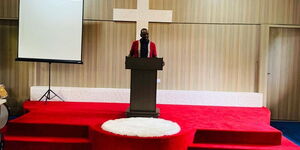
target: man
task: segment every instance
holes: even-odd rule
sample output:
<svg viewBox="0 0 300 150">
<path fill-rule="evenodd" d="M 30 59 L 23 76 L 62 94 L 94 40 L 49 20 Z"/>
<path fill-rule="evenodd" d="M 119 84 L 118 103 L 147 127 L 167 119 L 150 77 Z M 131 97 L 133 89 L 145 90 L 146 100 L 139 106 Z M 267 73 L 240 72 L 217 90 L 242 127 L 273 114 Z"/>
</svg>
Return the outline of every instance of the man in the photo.
<svg viewBox="0 0 300 150">
<path fill-rule="evenodd" d="M 141 29 L 141 34 L 140 32 L 141 39 L 139 40 L 134 41 L 132 44 L 129 56 L 134 57 L 146 58 L 150 58 L 157 57 L 157 54 L 156 47 L 155 43 L 149 40 L 149 34 L 147 29 L 146 28 L 142 28 L 144 29 Z"/>
</svg>

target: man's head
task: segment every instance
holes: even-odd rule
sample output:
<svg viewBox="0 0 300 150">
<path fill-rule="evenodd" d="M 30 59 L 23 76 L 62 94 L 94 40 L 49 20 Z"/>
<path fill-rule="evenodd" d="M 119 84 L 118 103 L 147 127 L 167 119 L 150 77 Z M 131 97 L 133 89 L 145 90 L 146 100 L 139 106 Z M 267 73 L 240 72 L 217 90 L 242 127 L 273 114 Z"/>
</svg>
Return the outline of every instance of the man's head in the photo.
<svg viewBox="0 0 300 150">
<path fill-rule="evenodd" d="M 144 39 L 148 40 L 149 38 L 149 34 L 147 29 L 146 28 L 142 28 L 144 29 L 141 29 L 141 31 L 140 35 L 142 39 Z"/>
</svg>

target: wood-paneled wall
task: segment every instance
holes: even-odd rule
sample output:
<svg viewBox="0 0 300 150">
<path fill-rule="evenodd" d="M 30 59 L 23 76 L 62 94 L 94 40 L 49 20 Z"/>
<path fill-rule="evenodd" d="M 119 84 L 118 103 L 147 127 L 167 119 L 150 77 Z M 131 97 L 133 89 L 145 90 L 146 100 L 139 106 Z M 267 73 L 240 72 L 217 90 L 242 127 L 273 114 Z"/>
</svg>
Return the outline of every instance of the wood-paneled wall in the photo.
<svg viewBox="0 0 300 150">
<path fill-rule="evenodd" d="M 183 23 L 187 22 L 194 23 L 237 23 L 260 24 L 264 23 L 277 24 L 300 24 L 300 4 L 299 0 L 150 0 L 150 9 L 169 10 L 173 10 L 173 21 Z M 136 0 L 85 0 L 86 7 L 85 12 L 85 18 L 90 19 L 108 20 L 112 20 L 112 12 L 113 8 L 127 8 L 131 9 L 136 8 Z M 93 10 L 100 10 L 98 12 Z"/>
<path fill-rule="evenodd" d="M 159 77 L 162 82 L 158 84 L 158 88 L 163 89 L 194 90 L 244 91 L 249 91 L 253 92 L 257 91 L 257 69 L 259 40 L 259 26 L 250 25 L 248 26 L 235 25 L 237 26 L 219 25 L 183 24 L 166 24 L 154 23 L 150 25 L 150 31 L 151 39 L 156 42 L 160 57 L 164 57 L 165 63 L 164 71 L 159 73 Z M 120 88 L 129 88 L 130 72 L 124 69 L 124 57 L 128 54 L 131 42 L 134 40 L 135 23 L 92 22 L 86 22 L 84 33 L 84 53 L 83 57 L 84 61 L 84 65 L 55 64 L 53 68 L 53 84 L 59 86 L 107 87 Z M 37 81 L 34 85 L 47 85 L 47 72 L 48 64 L 37 63 Z"/>
<path fill-rule="evenodd" d="M 9 94 L 8 100 L 8 104 L 12 107 L 12 113 L 20 112 L 20 106 L 25 99 L 29 99 L 29 93 L 30 89 L 28 88 L 29 82 L 29 69 L 32 63 L 18 62 L 14 61 L 17 55 L 17 32 L 18 24 L 14 21 L 0 21 L 0 83 L 4 83 L 6 87 Z"/>
<path fill-rule="evenodd" d="M 157 44 L 160 56 L 164 57 L 166 64 L 163 71 L 157 75 L 162 80 L 158 85 L 158 89 L 201 90 L 234 91 L 256 92 L 260 90 L 260 77 L 262 73 L 261 58 L 262 42 L 267 35 L 262 36 L 262 26 L 269 24 L 287 24 L 300 25 L 300 0 L 295 0 L 150 0 L 150 9 L 156 9 L 173 10 L 173 23 L 150 23 L 149 27 L 151 39 Z M 83 65 L 67 64 L 53 64 L 52 71 L 52 85 L 59 86 L 125 88 L 129 87 L 130 72 L 124 69 L 124 58 L 128 53 L 131 42 L 135 39 L 135 22 L 112 22 L 112 8 L 127 8 L 132 9 L 136 8 L 137 0 L 85 0 L 85 14 L 83 42 Z M 48 85 L 48 63 L 34 63 L 14 62 L 16 55 L 16 38 L 18 24 L 16 20 L 5 20 L 18 17 L 18 0 L 0 0 L 0 35 L 1 43 L 5 43 L 0 48 L 0 81 L 5 82 L 13 96 L 9 100 L 10 105 L 19 106 L 29 95 L 29 85 Z M 272 104 L 268 102 L 268 107 Z"/>
<path fill-rule="evenodd" d="M 160 56 L 164 57 L 166 64 L 163 72 L 159 74 L 162 82 L 159 84 L 159 88 L 166 89 L 193 90 L 242 91 L 249 91 L 253 92 L 257 91 L 257 69 L 259 40 L 259 26 L 253 25 L 218 25 L 196 24 L 166 24 L 152 23 L 149 28 L 151 32 L 152 41 L 156 41 Z"/>
<path fill-rule="evenodd" d="M 9 18 L 17 18 L 18 16 L 18 6 L 19 0 L 0 0 L 0 19 Z"/>
<path fill-rule="evenodd" d="M 150 9 L 173 10 L 173 21 L 184 23 L 188 22 L 193 23 L 236 23 L 259 24 L 300 24 L 300 0 L 150 0 Z M 124 8 L 133 9 L 137 6 L 136 0 L 85 0 L 85 19 L 108 20 L 112 20 L 112 14 L 113 8 Z M 18 18 L 18 0 L 0 0 L 0 18 Z"/>
<path fill-rule="evenodd" d="M 299 110 L 300 104 L 300 28 L 296 29 L 271 28 L 270 33 L 270 45 L 269 54 L 268 87 L 268 105 L 272 111 L 272 118 L 275 119 L 300 120 L 300 114 Z"/>
</svg>

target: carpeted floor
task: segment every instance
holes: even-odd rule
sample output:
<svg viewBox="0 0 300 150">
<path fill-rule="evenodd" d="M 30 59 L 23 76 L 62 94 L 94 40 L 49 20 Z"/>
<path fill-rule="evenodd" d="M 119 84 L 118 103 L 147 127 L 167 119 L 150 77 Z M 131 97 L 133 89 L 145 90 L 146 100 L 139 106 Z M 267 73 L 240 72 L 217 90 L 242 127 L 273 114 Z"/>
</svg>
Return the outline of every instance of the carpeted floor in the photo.
<svg viewBox="0 0 300 150">
<path fill-rule="evenodd" d="M 300 146 L 300 122 L 296 122 L 282 121 L 271 121 L 271 125 L 281 131 L 282 131 L 283 135 L 295 143 Z"/>
<path fill-rule="evenodd" d="M 300 148 L 285 138 L 281 136 L 281 132 L 270 126 L 270 113 L 268 109 L 264 108 L 224 107 L 198 106 L 184 105 L 157 105 L 161 110 L 161 118 L 176 122 L 180 125 L 182 130 L 177 134 L 170 136 L 147 138 L 132 137 L 117 135 L 103 131 L 100 127 L 102 123 L 108 120 L 125 117 L 124 112 L 128 108 L 129 104 L 111 103 L 54 102 L 24 102 L 24 108 L 30 112 L 9 122 L 6 132 L 4 136 L 6 150 L 15 150 L 19 149 L 26 150 L 120 150 L 194 150 L 222 150 L 226 149 L 239 150 L 243 149 L 252 150 L 262 149 L 263 150 L 294 150 Z"/>
</svg>

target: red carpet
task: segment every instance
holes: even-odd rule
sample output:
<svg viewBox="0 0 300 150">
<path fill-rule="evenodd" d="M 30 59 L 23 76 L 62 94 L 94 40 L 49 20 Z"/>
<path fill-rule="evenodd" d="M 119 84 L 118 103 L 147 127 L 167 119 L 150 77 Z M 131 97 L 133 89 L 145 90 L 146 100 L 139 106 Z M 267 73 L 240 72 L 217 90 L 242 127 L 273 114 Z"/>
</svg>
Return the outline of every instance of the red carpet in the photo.
<svg viewBox="0 0 300 150">
<path fill-rule="evenodd" d="M 268 109 L 264 108 L 224 107 L 199 106 L 177 105 L 157 105 L 161 110 L 161 118 L 177 122 L 183 130 L 177 135 L 151 138 L 146 138 L 132 137 L 117 135 L 101 130 L 100 125 L 107 120 L 125 117 L 124 112 L 129 105 L 116 103 L 90 103 L 68 102 L 25 102 L 24 107 L 29 113 L 9 122 L 4 138 L 5 142 L 5 150 L 295 150 L 300 148 L 280 135 L 282 133 L 270 126 L 270 113 Z"/>
</svg>

